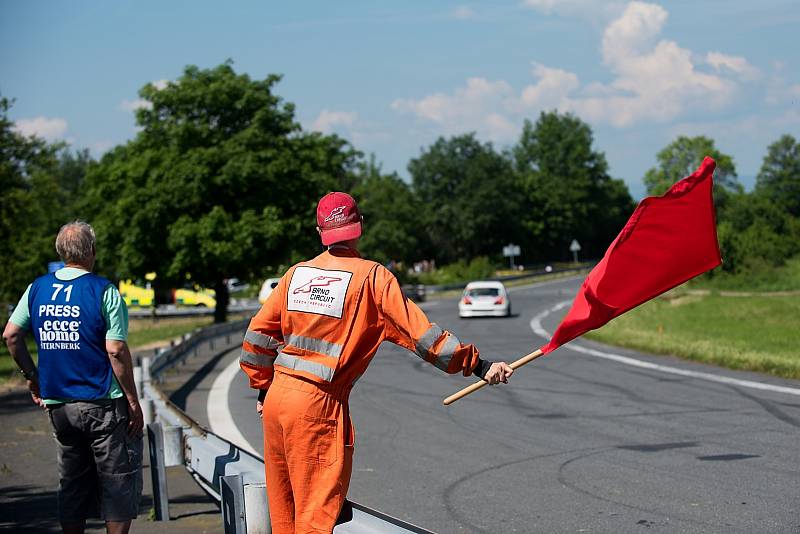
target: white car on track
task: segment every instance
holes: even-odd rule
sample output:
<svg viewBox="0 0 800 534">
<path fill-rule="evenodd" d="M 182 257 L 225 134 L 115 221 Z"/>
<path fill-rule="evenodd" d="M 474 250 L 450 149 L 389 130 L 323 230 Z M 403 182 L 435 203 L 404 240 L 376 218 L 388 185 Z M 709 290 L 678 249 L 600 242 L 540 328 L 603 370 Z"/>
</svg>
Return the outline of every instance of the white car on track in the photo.
<svg viewBox="0 0 800 534">
<path fill-rule="evenodd" d="M 458 305 L 460 317 L 491 316 L 511 316 L 511 304 L 505 287 L 500 281 L 475 281 L 467 284 Z"/>
</svg>

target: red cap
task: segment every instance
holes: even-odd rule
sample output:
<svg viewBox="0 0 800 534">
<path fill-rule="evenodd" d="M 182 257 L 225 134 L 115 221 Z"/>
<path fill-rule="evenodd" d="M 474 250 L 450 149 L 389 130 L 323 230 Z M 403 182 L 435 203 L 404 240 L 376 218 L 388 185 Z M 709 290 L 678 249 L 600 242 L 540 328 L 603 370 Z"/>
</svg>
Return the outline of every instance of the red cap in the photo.
<svg viewBox="0 0 800 534">
<path fill-rule="evenodd" d="M 317 225 L 321 231 L 322 245 L 327 245 L 360 237 L 362 231 L 361 222 L 361 215 L 355 201 L 350 195 L 340 192 L 332 192 L 325 195 L 319 202 L 317 208 Z"/>
</svg>

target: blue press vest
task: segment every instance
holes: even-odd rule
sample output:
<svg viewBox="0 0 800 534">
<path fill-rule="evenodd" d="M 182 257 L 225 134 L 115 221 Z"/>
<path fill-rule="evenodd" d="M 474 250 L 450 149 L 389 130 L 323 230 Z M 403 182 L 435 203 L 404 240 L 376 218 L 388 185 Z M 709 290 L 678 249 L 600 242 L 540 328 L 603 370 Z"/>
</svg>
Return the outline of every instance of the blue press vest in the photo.
<svg viewBox="0 0 800 534">
<path fill-rule="evenodd" d="M 90 272 L 72 280 L 60 280 L 53 273 L 38 278 L 32 283 L 28 301 L 32 328 L 38 348 L 39 383 L 42 398 L 77 400 L 92 400 L 105 398 L 110 388 L 113 372 L 105 346 L 106 321 L 102 313 L 102 298 L 109 281 Z"/>
</svg>

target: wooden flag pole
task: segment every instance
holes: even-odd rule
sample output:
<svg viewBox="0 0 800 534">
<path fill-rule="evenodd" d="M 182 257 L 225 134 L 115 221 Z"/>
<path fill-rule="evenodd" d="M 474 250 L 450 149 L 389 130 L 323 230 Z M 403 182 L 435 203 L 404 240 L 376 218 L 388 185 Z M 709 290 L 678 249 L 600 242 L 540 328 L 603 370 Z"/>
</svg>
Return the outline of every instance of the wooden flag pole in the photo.
<svg viewBox="0 0 800 534">
<path fill-rule="evenodd" d="M 457 392 L 443 400 L 443 405 L 449 405 L 457 400 L 478 390 L 488 384 L 488 382 L 481 380 Z M 510 364 L 510 367 L 515 370 L 520 367 L 534 360 L 542 355 L 542 351 L 540 349 L 517 360 Z"/>
</svg>

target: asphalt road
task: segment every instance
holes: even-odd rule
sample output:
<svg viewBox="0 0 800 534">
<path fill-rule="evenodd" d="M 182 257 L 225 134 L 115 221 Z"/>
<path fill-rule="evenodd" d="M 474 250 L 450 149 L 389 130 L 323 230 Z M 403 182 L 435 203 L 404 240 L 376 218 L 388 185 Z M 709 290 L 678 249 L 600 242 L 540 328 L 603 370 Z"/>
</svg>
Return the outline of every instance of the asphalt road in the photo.
<svg viewBox="0 0 800 534">
<path fill-rule="evenodd" d="M 351 395 L 351 411 L 356 429 L 356 451 L 349 499 L 440 533 L 570 532 L 791 533 L 800 533 L 800 396 L 751 388 L 639 368 L 574 351 L 567 346 L 518 370 L 508 386 L 488 387 L 445 408 L 441 399 L 475 380 L 446 375 L 402 349 L 385 343 Z M 515 290 L 510 294 L 515 315 L 506 319 L 458 319 L 455 299 L 431 302 L 424 306 L 431 320 L 456 333 L 462 341 L 475 342 L 487 359 L 511 361 L 534 350 L 546 340 L 534 333 L 530 319 L 573 297 L 580 281 L 575 279 Z M 241 372 L 229 390 L 229 405 L 237 427 L 254 448 L 261 450 L 260 424 L 254 413 L 254 399 Z M 579 340 L 575 344 L 677 368 L 797 388 L 800 384 L 628 351 Z M 542 326 L 551 333 L 564 313 L 564 309 L 542 318 Z"/>
</svg>

